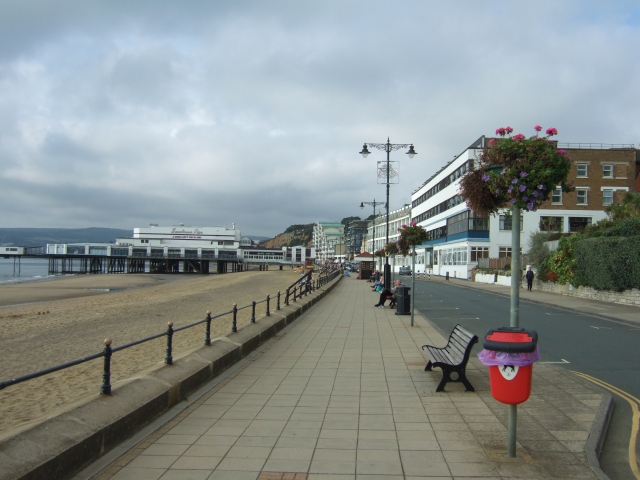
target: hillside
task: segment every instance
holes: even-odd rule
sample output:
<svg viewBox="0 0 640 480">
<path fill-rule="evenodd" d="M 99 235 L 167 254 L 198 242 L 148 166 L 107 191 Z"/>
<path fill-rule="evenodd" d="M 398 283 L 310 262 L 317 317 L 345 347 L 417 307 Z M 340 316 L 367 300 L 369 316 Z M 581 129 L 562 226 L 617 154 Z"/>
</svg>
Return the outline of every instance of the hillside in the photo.
<svg viewBox="0 0 640 480">
<path fill-rule="evenodd" d="M 302 224 L 298 225 L 293 225 L 289 227 L 282 233 L 273 238 L 260 243 L 260 246 L 267 248 L 277 248 L 285 246 L 290 247 L 301 245 L 305 247 L 311 247 L 313 239 L 313 224 Z"/>
<path fill-rule="evenodd" d="M 28 247 L 43 246 L 47 244 L 64 243 L 114 243 L 117 237 L 132 237 L 133 229 L 127 230 L 104 228 L 94 228 L 73 229 L 61 228 L 0 228 L 0 246 L 23 246 Z"/>
</svg>

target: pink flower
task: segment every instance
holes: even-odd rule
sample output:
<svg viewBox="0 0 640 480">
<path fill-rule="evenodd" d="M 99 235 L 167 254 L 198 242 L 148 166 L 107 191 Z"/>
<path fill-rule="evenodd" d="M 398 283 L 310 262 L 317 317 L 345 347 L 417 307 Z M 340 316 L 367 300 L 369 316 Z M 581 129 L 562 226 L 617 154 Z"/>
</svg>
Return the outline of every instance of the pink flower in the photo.
<svg viewBox="0 0 640 480">
<path fill-rule="evenodd" d="M 505 129 L 505 130 L 507 134 L 511 134 L 513 132 L 513 128 L 509 126 L 508 125 Z"/>
<path fill-rule="evenodd" d="M 491 145 L 495 143 L 495 138 L 494 140 L 493 138 L 489 140 L 489 144 Z"/>
<path fill-rule="evenodd" d="M 540 132 L 542 129 L 543 128 L 539 125 L 535 125 L 534 128 L 534 129 L 536 132 Z"/>
<path fill-rule="evenodd" d="M 414 227 L 415 226 L 417 225 L 417 222 L 413 221 L 411 223 L 410 221 L 410 226 Z"/>
<path fill-rule="evenodd" d="M 566 153 L 565 150 L 561 149 L 557 150 L 557 153 L 560 155 L 564 155 Z"/>
<path fill-rule="evenodd" d="M 524 140 L 525 138 L 526 137 L 522 134 L 518 134 L 514 136 L 513 139 L 517 141 Z"/>
<path fill-rule="evenodd" d="M 558 133 L 556 128 L 551 127 L 546 130 L 546 134 L 549 136 L 553 136 L 558 134 L 556 133 Z"/>
<path fill-rule="evenodd" d="M 496 132 L 497 135 L 503 136 L 507 133 L 505 128 L 501 127 L 497 129 Z"/>
</svg>

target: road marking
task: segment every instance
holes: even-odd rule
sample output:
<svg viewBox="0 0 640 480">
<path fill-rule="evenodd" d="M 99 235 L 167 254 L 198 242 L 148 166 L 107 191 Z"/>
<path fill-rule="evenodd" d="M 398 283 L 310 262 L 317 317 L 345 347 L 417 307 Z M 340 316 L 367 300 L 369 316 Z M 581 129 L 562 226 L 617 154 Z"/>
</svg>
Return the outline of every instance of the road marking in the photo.
<svg viewBox="0 0 640 480">
<path fill-rule="evenodd" d="M 569 364 L 570 362 L 565 359 L 560 359 L 563 361 L 555 361 L 539 362 L 537 363 L 546 364 Z"/>
<path fill-rule="evenodd" d="M 549 316 L 558 315 L 565 315 L 562 313 L 546 313 L 546 315 L 551 315 Z"/>
<path fill-rule="evenodd" d="M 598 329 L 598 330 L 601 329 L 612 329 L 608 327 L 601 327 L 591 326 L 591 328 Z"/>
<path fill-rule="evenodd" d="M 478 317 L 460 317 L 460 320 L 464 320 L 477 319 L 481 319 Z"/>
<path fill-rule="evenodd" d="M 456 307 L 444 307 L 440 308 L 430 308 L 430 310 L 453 310 L 453 309 L 457 310 L 460 308 Z"/>
<path fill-rule="evenodd" d="M 640 423 L 640 412 L 638 406 L 640 404 L 640 400 L 634 396 L 612 385 L 589 375 L 579 372 L 573 372 L 573 373 L 606 389 L 626 400 L 631 406 L 633 413 L 631 435 L 629 443 L 629 461 L 631 469 L 637 479 L 640 480 L 640 470 L 638 466 L 636 454 L 636 437 L 637 439 Z"/>
</svg>

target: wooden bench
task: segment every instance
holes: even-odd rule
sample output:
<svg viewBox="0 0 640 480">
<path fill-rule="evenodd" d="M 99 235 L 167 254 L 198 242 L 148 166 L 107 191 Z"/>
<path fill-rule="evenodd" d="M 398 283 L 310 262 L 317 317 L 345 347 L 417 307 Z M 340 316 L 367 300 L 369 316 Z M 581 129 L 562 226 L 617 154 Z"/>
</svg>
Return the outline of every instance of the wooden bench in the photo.
<svg viewBox="0 0 640 480">
<path fill-rule="evenodd" d="M 443 391 L 447 382 L 462 382 L 465 386 L 467 391 L 475 391 L 473 387 L 467 379 L 465 371 L 473 345 L 478 342 L 478 337 L 462 328 L 460 325 L 456 325 L 449 337 L 449 341 L 444 348 L 440 348 L 428 345 L 421 346 L 433 361 L 429 360 L 424 371 L 431 371 L 433 367 L 440 367 L 443 373 L 443 377 L 436 390 L 438 392 Z M 451 379 L 451 372 L 456 372 L 458 376 L 457 379 Z"/>
</svg>

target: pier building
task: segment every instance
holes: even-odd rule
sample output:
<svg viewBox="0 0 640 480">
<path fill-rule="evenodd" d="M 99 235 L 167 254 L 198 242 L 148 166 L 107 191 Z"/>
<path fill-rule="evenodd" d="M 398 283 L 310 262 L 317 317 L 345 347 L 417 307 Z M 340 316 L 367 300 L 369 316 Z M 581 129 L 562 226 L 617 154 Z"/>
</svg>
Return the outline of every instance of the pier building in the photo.
<svg viewBox="0 0 640 480">
<path fill-rule="evenodd" d="M 302 247 L 265 248 L 253 245 L 246 239 L 242 239 L 240 232 L 234 227 L 192 227 L 183 225 L 163 227 L 154 224 L 145 228 L 134 228 L 132 237 L 117 238 L 115 244 L 103 243 L 49 244 L 38 250 L 19 247 L 3 247 L 2 255 L 13 257 L 43 257 L 49 260 L 49 274 L 94 273 L 226 273 L 246 270 L 250 265 L 257 265 L 261 269 L 268 269 L 268 265 L 314 265 L 315 249 Z"/>
</svg>

